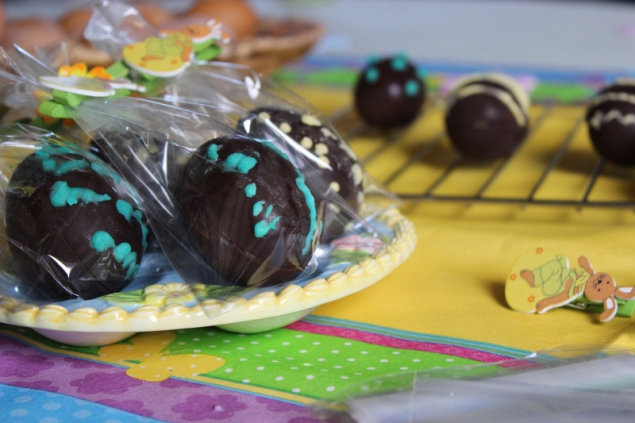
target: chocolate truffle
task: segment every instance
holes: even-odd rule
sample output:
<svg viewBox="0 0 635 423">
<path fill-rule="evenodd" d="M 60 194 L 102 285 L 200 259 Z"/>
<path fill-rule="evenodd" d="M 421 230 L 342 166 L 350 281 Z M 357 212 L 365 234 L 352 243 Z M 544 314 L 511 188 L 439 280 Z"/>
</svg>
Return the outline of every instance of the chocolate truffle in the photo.
<svg viewBox="0 0 635 423">
<path fill-rule="evenodd" d="M 445 120 L 447 133 L 454 146 L 465 156 L 479 160 L 495 159 L 512 153 L 520 144 L 528 133 L 529 111 L 530 103 L 527 95 L 515 80 L 503 74 L 477 74 L 459 80 L 449 95 L 447 101 Z"/>
<path fill-rule="evenodd" d="M 635 80 L 624 79 L 601 90 L 592 100 L 586 114 L 586 120 L 590 138 L 597 152 L 607 160 L 620 165 L 635 165 Z"/>
<path fill-rule="evenodd" d="M 15 266 L 21 280 L 17 287 L 19 294 L 31 299 L 62 300 L 75 298 L 90 299 L 121 290 L 133 279 L 137 272 L 143 255 L 147 233 L 142 212 L 137 209 L 128 190 L 118 183 L 119 177 L 100 161 L 88 159 L 65 147 L 46 144 L 40 147 L 20 163 L 11 178 L 5 201 L 6 231 Z"/>
<path fill-rule="evenodd" d="M 252 110 L 249 115 L 241 120 L 238 124 L 238 129 L 255 138 L 271 140 L 279 139 L 280 131 L 305 150 L 311 153 L 309 157 L 299 154 L 288 146 L 277 144 L 282 150 L 289 153 L 290 160 L 302 171 L 306 178 L 316 185 L 322 180 L 325 185 L 320 191 L 326 193 L 329 189 L 337 193 L 357 211 L 364 201 L 362 169 L 355 154 L 344 140 L 326 126 L 316 117 L 310 114 L 304 114 L 293 111 L 269 107 L 263 107 Z M 300 157 L 315 160 L 315 166 L 308 166 Z M 318 203 L 322 200 L 323 195 L 319 192 L 315 192 Z"/>
<path fill-rule="evenodd" d="M 371 125 L 384 129 L 388 129 L 405 125 L 413 121 L 418 115 L 425 100 L 426 90 L 422 80 L 418 75 L 415 66 L 403 55 L 399 55 L 372 62 L 361 72 L 355 87 L 355 106 L 362 118 Z"/>
<path fill-rule="evenodd" d="M 252 287 L 273 285 L 294 279 L 305 269 L 311 259 L 316 241 L 319 237 L 319 226 L 314 198 L 306 184 L 303 176 L 280 151 L 263 143 L 239 136 L 227 136 L 214 139 L 200 146 L 185 165 L 182 188 L 177 193 L 188 235 L 201 258 L 229 284 Z"/>
</svg>

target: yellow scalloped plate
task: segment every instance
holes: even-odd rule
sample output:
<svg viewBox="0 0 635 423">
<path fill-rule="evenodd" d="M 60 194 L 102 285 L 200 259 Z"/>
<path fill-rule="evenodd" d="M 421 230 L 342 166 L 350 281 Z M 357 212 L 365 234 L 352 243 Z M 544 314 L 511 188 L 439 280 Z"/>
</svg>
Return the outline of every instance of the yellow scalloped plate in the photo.
<svg viewBox="0 0 635 423">
<path fill-rule="evenodd" d="M 391 242 L 370 257 L 324 278 L 314 279 L 303 286 L 289 285 L 277 294 L 268 290 L 251 298 L 231 297 L 220 300 L 205 300 L 189 308 L 181 304 L 171 304 L 163 307 L 153 306 L 143 306 L 129 312 L 120 307 L 109 307 L 100 312 L 93 308 L 84 307 L 69 311 L 58 305 L 37 306 L 33 304 L 22 303 L 10 297 L 0 297 L 0 322 L 32 328 L 49 337 L 64 342 L 85 345 L 99 345 L 117 341 L 137 332 L 168 330 L 198 327 L 226 325 L 290 315 L 292 321 L 302 317 L 319 305 L 345 297 L 369 286 L 383 278 L 410 256 L 416 244 L 416 237 L 413 224 L 395 209 L 391 209 L 378 218 L 393 230 L 395 235 Z"/>
</svg>

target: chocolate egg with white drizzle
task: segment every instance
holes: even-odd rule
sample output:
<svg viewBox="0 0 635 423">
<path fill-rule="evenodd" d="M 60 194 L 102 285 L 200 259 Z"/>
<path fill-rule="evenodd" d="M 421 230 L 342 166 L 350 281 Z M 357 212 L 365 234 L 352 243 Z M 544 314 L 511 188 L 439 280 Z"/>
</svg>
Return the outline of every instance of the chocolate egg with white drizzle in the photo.
<svg viewBox="0 0 635 423">
<path fill-rule="evenodd" d="M 18 294 L 30 299 L 61 300 L 80 298 L 87 300 L 121 290 L 134 278 L 140 265 L 146 244 L 147 229 L 144 216 L 137 206 L 130 188 L 122 184 L 120 177 L 100 161 L 89 159 L 69 148 L 45 143 L 20 163 L 12 175 L 6 195 L 5 210 L 6 231 L 15 268 L 20 278 L 16 288 Z"/>
<path fill-rule="evenodd" d="M 199 147 L 185 166 L 181 189 L 176 191 L 189 237 L 200 257 L 230 285 L 253 287 L 274 285 L 294 279 L 305 269 L 311 259 L 319 234 L 320 227 L 314 198 L 306 184 L 304 177 L 281 152 L 271 145 L 240 136 L 225 136 L 211 140 Z"/>
<path fill-rule="evenodd" d="M 304 173 L 306 178 L 312 181 L 323 181 L 329 189 L 339 194 L 353 209 L 358 210 L 364 201 L 363 184 L 363 172 L 356 155 L 346 142 L 315 116 L 311 114 L 271 107 L 262 107 L 253 110 L 239 121 L 237 126 L 239 130 L 244 132 L 253 138 L 275 140 L 279 139 L 280 132 L 286 135 L 300 147 L 310 154 L 307 156 L 289 151 L 290 160 Z M 306 166 L 307 160 L 315 162 L 313 166 Z M 318 203 L 321 199 L 321 194 L 316 192 Z M 288 150 L 288 146 L 278 144 L 279 147 Z"/>
<path fill-rule="evenodd" d="M 635 166 L 635 79 L 622 79 L 599 91 L 591 101 L 587 110 L 586 119 L 590 138 L 597 152 L 607 160 L 620 165 Z"/>
<path fill-rule="evenodd" d="M 447 98 L 445 120 L 447 133 L 454 147 L 467 157 L 479 160 L 494 159 L 511 154 L 523 141 L 528 132 L 530 99 L 519 83 L 512 78 L 503 74 L 491 73 L 470 75 L 458 81 Z"/>
</svg>

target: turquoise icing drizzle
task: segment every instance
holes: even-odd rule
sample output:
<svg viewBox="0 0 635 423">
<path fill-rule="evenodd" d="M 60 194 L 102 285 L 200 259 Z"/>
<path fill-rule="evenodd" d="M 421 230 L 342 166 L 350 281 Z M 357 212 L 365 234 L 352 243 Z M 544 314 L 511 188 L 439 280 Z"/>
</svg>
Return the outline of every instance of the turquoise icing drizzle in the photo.
<svg viewBox="0 0 635 423">
<path fill-rule="evenodd" d="M 91 238 L 90 244 L 92 248 L 99 252 L 104 252 L 112 248 L 115 260 L 121 264 L 124 269 L 128 269 L 126 278 L 129 278 L 135 274 L 139 267 L 136 263 L 137 255 L 128 243 L 122 243 L 116 246 L 114 240 L 110 234 L 104 231 L 96 231 Z"/>
<path fill-rule="evenodd" d="M 305 183 L 304 176 L 296 169 L 298 176 L 295 181 L 298 187 L 304 195 L 310 214 L 310 226 L 305 245 L 304 249 L 302 250 L 302 254 L 307 254 L 309 250 L 312 243 L 317 226 L 317 214 L 315 204 L 315 200 L 312 193 Z"/>
<path fill-rule="evenodd" d="M 41 147 L 35 151 L 35 155 L 43 159 L 49 158 L 51 155 L 70 154 L 79 154 L 78 152 L 70 149 L 70 148 L 54 145 L 46 144 Z"/>
<path fill-rule="evenodd" d="M 50 194 L 50 198 L 51 204 L 55 207 L 62 207 L 66 205 L 72 206 L 77 204 L 80 199 L 85 203 L 98 203 L 103 201 L 107 201 L 111 199 L 107 194 L 98 194 L 92 190 L 85 188 L 72 188 L 68 186 L 67 182 L 63 181 L 57 181 L 52 187 Z"/>
<path fill-rule="evenodd" d="M 270 231 L 276 229 L 276 225 L 280 218 L 281 217 L 275 217 L 271 222 L 263 221 L 258 222 L 254 227 L 254 233 L 257 238 L 260 238 L 266 235 Z"/>
<path fill-rule="evenodd" d="M 48 172 L 53 172 L 58 176 L 63 175 L 73 170 L 84 169 L 89 166 L 88 162 L 83 159 L 77 160 L 71 160 L 58 164 L 57 160 L 52 156 L 64 154 L 80 154 L 66 147 L 51 145 L 45 145 L 35 151 L 36 157 L 41 158 L 43 161 L 42 165 L 44 170 Z"/>
<path fill-rule="evenodd" d="M 271 142 L 269 141 L 262 142 L 262 143 L 273 150 L 285 159 L 289 161 L 291 161 L 290 160 L 287 154 L 283 152 Z"/>
<path fill-rule="evenodd" d="M 124 200 L 119 199 L 116 203 L 117 211 L 130 223 L 132 216 L 136 219 L 139 224 L 141 228 L 143 237 L 142 242 L 144 249 L 147 245 L 147 240 L 148 228 L 143 224 L 142 219 L 143 216 L 141 210 L 134 210 L 131 204 Z"/>
<path fill-rule="evenodd" d="M 229 156 L 225 159 L 224 166 L 225 170 L 232 171 L 237 171 L 244 174 L 248 173 L 257 163 L 257 161 L 254 157 L 247 156 L 241 153 L 234 153 Z"/>
<path fill-rule="evenodd" d="M 380 56 L 376 54 L 373 54 L 368 57 L 368 63 L 371 64 L 379 62 L 381 58 Z"/>
<path fill-rule="evenodd" d="M 269 216 L 271 213 L 273 209 L 273 206 L 271 205 L 270 204 L 267 208 L 265 213 L 265 217 L 269 217 Z"/>
<path fill-rule="evenodd" d="M 305 197 L 306 203 L 310 213 L 310 226 L 304 249 L 302 250 L 302 254 L 306 254 L 309 250 L 316 232 L 316 228 L 318 228 L 317 215 L 315 204 L 315 200 L 312 193 L 306 184 L 303 174 L 297 169 L 295 169 L 298 176 L 296 179 L 296 184 Z M 271 142 L 264 142 L 263 144 L 272 149 L 281 156 L 287 160 L 289 160 L 288 156 L 282 152 Z"/>
<path fill-rule="evenodd" d="M 119 199 L 116 203 L 116 207 L 119 213 L 125 217 L 128 222 L 131 220 L 134 210 L 131 204 L 124 200 Z"/>
<path fill-rule="evenodd" d="M 142 213 L 140 210 L 136 210 L 135 212 L 134 210 L 133 216 L 138 222 L 141 228 L 142 232 L 142 243 L 144 250 L 147 246 L 147 240 L 148 230 L 147 226 L 143 223 L 142 218 Z"/>
<path fill-rule="evenodd" d="M 413 79 L 410 79 L 405 83 L 404 88 L 405 94 L 410 97 L 414 97 L 419 94 L 420 88 L 420 87 L 417 81 Z"/>
<path fill-rule="evenodd" d="M 90 166 L 92 170 L 96 173 L 101 176 L 107 176 L 111 178 L 117 182 L 119 184 L 122 182 L 121 177 L 105 165 L 99 162 L 93 162 Z"/>
<path fill-rule="evenodd" d="M 53 172 L 55 175 L 60 176 L 65 174 L 73 170 L 84 169 L 88 168 L 89 165 L 87 161 L 83 160 L 72 160 L 64 162 L 59 164 L 54 158 L 50 157 L 45 159 L 44 158 L 42 165 L 44 170 L 48 172 Z"/>
<path fill-rule="evenodd" d="M 374 67 L 370 67 L 367 71 L 365 75 L 365 78 L 368 83 L 374 83 L 378 81 L 380 74 L 378 69 Z"/>
<path fill-rule="evenodd" d="M 208 147 L 207 151 L 207 155 L 209 159 L 213 162 L 215 162 L 219 159 L 218 152 L 219 146 L 216 144 L 212 144 Z"/>
<path fill-rule="evenodd" d="M 249 184 L 244 188 L 245 194 L 248 198 L 254 197 L 256 195 L 257 189 L 255 183 L 250 183 L 252 184 Z"/>
<path fill-rule="evenodd" d="M 406 70 L 408 63 L 408 61 L 405 55 L 401 54 L 397 56 L 391 61 L 391 68 L 396 71 L 402 71 Z"/>
<path fill-rule="evenodd" d="M 261 213 L 263 209 L 264 201 L 259 201 L 255 203 L 253 207 L 253 216 L 256 216 Z"/>
</svg>

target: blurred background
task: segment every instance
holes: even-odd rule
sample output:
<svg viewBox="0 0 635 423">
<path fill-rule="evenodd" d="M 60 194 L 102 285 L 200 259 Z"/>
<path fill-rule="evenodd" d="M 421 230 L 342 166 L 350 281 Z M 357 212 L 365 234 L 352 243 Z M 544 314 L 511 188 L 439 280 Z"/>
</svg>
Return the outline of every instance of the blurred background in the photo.
<svg viewBox="0 0 635 423">
<path fill-rule="evenodd" d="M 310 52 L 310 58 L 322 60 L 361 60 L 372 54 L 382 55 L 406 51 L 417 63 L 454 64 L 488 67 L 496 66 L 573 71 L 629 73 L 635 66 L 635 2 L 585 1 L 395 0 L 252 0 L 245 3 L 252 11 L 234 7 L 233 25 L 238 26 L 239 37 L 248 36 L 255 28 L 253 13 L 256 19 L 297 17 L 319 24 L 324 30 Z M 3 43 L 19 41 L 24 45 L 46 40 L 54 42 L 62 38 L 74 37 L 73 28 L 81 28 L 83 20 L 76 17 L 74 23 L 64 20 L 71 11 L 89 7 L 92 2 L 84 0 L 4 0 L 5 16 L 9 22 L 4 29 Z M 204 9 L 199 3 L 223 3 L 226 8 L 240 0 L 193 1 L 158 0 L 142 2 L 142 12 L 148 14 L 150 22 L 162 26 L 177 18 L 182 18 L 195 8 Z M 34 18 L 39 18 L 36 24 L 27 24 Z M 66 25 L 60 32 L 59 24 Z M 30 37 L 28 44 L 23 40 Z"/>
</svg>

